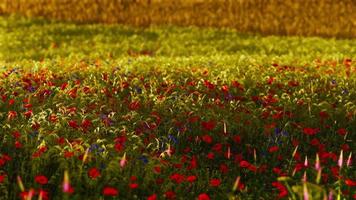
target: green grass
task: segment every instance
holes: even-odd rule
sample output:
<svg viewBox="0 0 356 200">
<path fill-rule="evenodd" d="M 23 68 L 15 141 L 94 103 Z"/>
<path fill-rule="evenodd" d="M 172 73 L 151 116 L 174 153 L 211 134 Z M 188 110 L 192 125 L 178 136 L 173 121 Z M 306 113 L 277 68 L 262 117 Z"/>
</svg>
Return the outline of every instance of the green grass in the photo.
<svg viewBox="0 0 356 200">
<path fill-rule="evenodd" d="M 356 40 L 325 39 L 316 37 L 292 37 L 248 35 L 239 33 L 229 29 L 198 28 L 194 27 L 185 28 L 170 26 L 163 26 L 147 28 L 134 28 L 118 25 L 76 25 L 71 23 L 51 22 L 39 19 L 32 20 L 15 17 L 0 17 L 1 60 L 10 61 L 19 61 L 24 59 L 39 60 L 46 58 L 70 57 L 79 59 L 86 58 L 107 58 L 110 53 L 116 60 L 128 57 L 128 51 L 138 52 L 145 50 L 154 53 L 153 60 L 182 58 L 194 61 L 209 59 L 223 58 L 224 62 L 234 61 L 238 58 L 247 57 L 258 62 L 265 60 L 278 60 L 295 64 L 303 62 L 309 62 L 318 58 L 324 59 L 340 60 L 346 58 L 354 58 L 356 54 Z M 52 48 L 55 43 L 58 48 Z"/>
</svg>

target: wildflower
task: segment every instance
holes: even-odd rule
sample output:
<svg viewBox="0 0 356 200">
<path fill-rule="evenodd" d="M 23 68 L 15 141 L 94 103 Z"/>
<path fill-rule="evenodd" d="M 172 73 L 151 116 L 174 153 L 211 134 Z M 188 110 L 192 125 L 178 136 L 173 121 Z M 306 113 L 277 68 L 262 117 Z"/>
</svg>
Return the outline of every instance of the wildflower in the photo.
<svg viewBox="0 0 356 200">
<path fill-rule="evenodd" d="M 165 197 L 168 199 L 175 199 L 176 197 L 176 196 L 175 192 L 171 191 L 167 191 L 166 193 L 165 191 Z"/>
<path fill-rule="evenodd" d="M 242 143 L 241 142 L 241 137 L 239 135 L 235 135 L 234 137 L 233 135 L 233 141 L 238 144 Z"/>
<path fill-rule="evenodd" d="M 39 198 L 37 199 L 42 200 L 48 200 L 49 199 L 49 195 L 48 191 L 41 189 L 38 191 L 38 194 Z"/>
<path fill-rule="evenodd" d="M 61 90 L 65 90 L 68 85 L 68 83 L 63 83 L 60 88 Z"/>
<path fill-rule="evenodd" d="M 227 174 L 229 170 L 228 166 L 225 164 L 221 164 L 220 166 L 220 170 L 223 174 Z"/>
<path fill-rule="evenodd" d="M 197 179 L 197 177 L 193 175 L 189 176 L 185 179 L 189 182 L 192 183 L 196 181 Z"/>
<path fill-rule="evenodd" d="M 210 200 L 210 199 L 209 195 L 205 193 L 201 193 L 200 195 L 199 193 L 198 200 Z"/>
<path fill-rule="evenodd" d="M 320 170 L 321 169 L 320 165 L 320 161 L 319 156 L 320 155 L 316 154 L 316 158 L 315 167 L 316 170 Z"/>
<path fill-rule="evenodd" d="M 78 128 L 78 125 L 76 121 L 72 120 L 71 119 L 68 123 L 69 126 L 75 129 Z"/>
<path fill-rule="evenodd" d="M 70 185 L 68 171 L 65 171 L 64 174 L 64 178 L 63 182 L 62 187 L 64 193 L 72 194 L 74 191 L 73 187 Z"/>
<path fill-rule="evenodd" d="M 65 158 L 69 158 L 73 156 L 74 156 L 74 152 L 66 151 L 64 152 L 64 156 Z"/>
<path fill-rule="evenodd" d="M 343 128 L 341 128 L 337 130 L 337 133 L 342 136 L 346 135 L 347 134 L 347 130 Z"/>
<path fill-rule="evenodd" d="M 21 199 L 24 200 L 32 199 L 35 194 L 35 190 L 31 188 L 29 191 L 22 191 L 20 194 Z"/>
<path fill-rule="evenodd" d="M 156 194 L 152 194 L 154 195 L 149 195 L 151 196 L 147 197 L 147 200 L 156 200 L 157 199 L 157 195 Z"/>
<path fill-rule="evenodd" d="M 287 189 L 282 183 L 278 182 L 273 182 L 272 185 L 273 187 L 278 188 L 276 189 L 280 192 L 279 193 L 278 197 L 281 198 L 282 198 L 288 195 L 288 191 Z"/>
<path fill-rule="evenodd" d="M 42 175 L 37 175 L 35 178 L 35 182 L 37 182 L 39 184 L 44 185 L 48 183 L 48 178 L 46 176 Z"/>
<path fill-rule="evenodd" d="M 318 133 L 319 131 L 319 129 L 317 128 L 303 128 L 303 133 L 307 135 L 314 135 Z"/>
<path fill-rule="evenodd" d="M 24 114 L 26 118 L 30 118 L 33 114 L 33 111 L 31 110 L 29 110 L 24 113 Z"/>
<path fill-rule="evenodd" d="M 117 196 L 119 193 L 117 189 L 112 187 L 107 187 L 109 186 L 105 187 L 104 186 L 102 193 L 104 196 Z"/>
<path fill-rule="evenodd" d="M 203 141 L 208 144 L 210 144 L 214 141 L 213 140 L 211 136 L 206 134 L 207 135 L 203 135 L 202 137 L 202 141 Z"/>
<path fill-rule="evenodd" d="M 229 92 L 229 87 L 227 85 L 223 85 L 221 89 L 222 91 L 222 92 L 226 93 Z"/>
<path fill-rule="evenodd" d="M 8 114 L 8 119 L 11 120 L 17 117 L 17 112 L 15 111 L 9 111 Z"/>
<path fill-rule="evenodd" d="M 274 146 L 270 147 L 268 151 L 270 152 L 268 153 L 273 153 L 278 151 L 279 149 L 279 147 L 277 146 Z"/>
<path fill-rule="evenodd" d="M 243 160 L 243 161 L 240 162 L 240 167 L 245 168 L 249 167 L 251 164 L 248 162 Z"/>
<path fill-rule="evenodd" d="M 18 148 L 22 148 L 22 146 L 23 146 L 21 142 L 16 140 L 15 143 L 15 148 L 20 149 Z"/>
<path fill-rule="evenodd" d="M 352 151 L 349 155 L 348 160 L 347 158 L 346 166 L 349 167 L 351 166 L 351 163 L 352 159 L 351 161 L 352 157 Z"/>
<path fill-rule="evenodd" d="M 221 184 L 221 180 L 219 179 L 211 179 L 210 182 L 210 186 L 215 187 L 217 187 Z"/>
<path fill-rule="evenodd" d="M 116 151 L 120 152 L 124 150 L 124 144 L 120 143 L 116 143 L 114 147 Z"/>
<path fill-rule="evenodd" d="M 89 168 L 88 175 L 91 179 L 95 179 L 100 176 L 100 171 L 96 168 L 94 167 L 90 169 Z"/>
<path fill-rule="evenodd" d="M 81 124 L 82 128 L 84 129 L 88 129 L 92 124 L 92 122 L 90 120 L 86 119 L 84 119 Z"/>
<path fill-rule="evenodd" d="M 352 187 L 356 187 L 356 181 L 350 180 L 352 179 L 346 179 L 345 182 L 346 185 Z"/>
<path fill-rule="evenodd" d="M 341 169 L 343 165 L 343 150 L 341 150 L 338 162 L 338 165 Z"/>
<path fill-rule="evenodd" d="M 175 173 L 171 175 L 170 178 L 172 181 L 178 184 L 182 183 L 185 179 L 186 178 L 182 175 L 177 173 Z"/>
<path fill-rule="evenodd" d="M 214 120 L 211 120 L 207 121 L 203 121 L 201 124 L 204 129 L 208 131 L 209 131 L 213 130 L 216 126 L 216 122 Z"/>
<path fill-rule="evenodd" d="M 137 181 L 137 177 L 135 176 L 131 176 L 130 179 L 130 181 Z"/>
<path fill-rule="evenodd" d="M 0 174 L 0 183 L 3 183 L 5 179 L 6 175 L 7 174 Z"/>
<path fill-rule="evenodd" d="M 140 108 L 140 104 L 139 101 L 134 101 L 130 103 L 128 107 L 129 107 L 130 110 L 134 111 L 139 109 Z"/>
<path fill-rule="evenodd" d="M 215 158 L 215 154 L 213 152 L 209 152 L 207 155 L 207 158 L 211 160 L 213 160 Z"/>
<path fill-rule="evenodd" d="M 126 153 L 123 154 L 125 155 L 121 158 L 120 163 L 120 167 L 124 167 L 126 165 L 127 161 L 126 157 Z"/>
<path fill-rule="evenodd" d="M 130 183 L 129 186 L 131 189 L 137 189 L 139 185 L 136 183 Z"/>
</svg>

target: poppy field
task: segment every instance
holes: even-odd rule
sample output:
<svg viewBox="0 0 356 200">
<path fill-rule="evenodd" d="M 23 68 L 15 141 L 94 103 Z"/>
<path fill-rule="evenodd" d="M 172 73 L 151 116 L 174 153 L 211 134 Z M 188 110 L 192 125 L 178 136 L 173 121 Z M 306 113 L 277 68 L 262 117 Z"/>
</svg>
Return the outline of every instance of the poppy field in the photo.
<svg viewBox="0 0 356 200">
<path fill-rule="evenodd" d="M 85 25 L 15 17 L 0 17 L 0 187 L 0 199 L 145 199 L 149 200 L 162 199 L 234 200 L 243 199 L 300 199 L 307 200 L 328 199 L 356 199 L 355 141 L 356 127 L 356 41 L 351 39 L 324 39 L 316 37 L 289 37 L 240 34 L 228 29 L 167 27 L 134 28 L 120 25 Z"/>
</svg>

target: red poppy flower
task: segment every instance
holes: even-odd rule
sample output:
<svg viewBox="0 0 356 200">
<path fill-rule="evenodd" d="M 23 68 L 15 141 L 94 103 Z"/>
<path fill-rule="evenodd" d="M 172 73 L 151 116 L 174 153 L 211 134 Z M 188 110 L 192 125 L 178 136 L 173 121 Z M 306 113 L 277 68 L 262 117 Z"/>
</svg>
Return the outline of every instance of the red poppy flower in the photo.
<svg viewBox="0 0 356 200">
<path fill-rule="evenodd" d="M 65 90 L 68 85 L 68 83 L 63 83 L 60 88 L 61 90 Z"/>
<path fill-rule="evenodd" d="M 117 189 L 112 187 L 108 187 L 108 186 L 104 188 L 102 193 L 103 193 L 104 196 L 117 196 L 119 193 Z"/>
<path fill-rule="evenodd" d="M 321 119 L 325 119 L 329 117 L 328 113 L 324 111 L 320 111 L 322 112 L 319 112 L 319 116 Z"/>
<path fill-rule="evenodd" d="M 196 181 L 197 179 L 197 177 L 193 175 L 189 176 L 185 179 L 189 182 L 192 183 Z"/>
<path fill-rule="evenodd" d="M 176 196 L 175 192 L 171 191 L 167 191 L 166 193 L 165 191 L 165 197 L 168 199 L 175 199 L 176 197 Z"/>
<path fill-rule="evenodd" d="M 198 200 L 210 200 L 210 198 L 208 194 L 204 193 L 203 193 L 198 196 Z"/>
<path fill-rule="evenodd" d="M 356 185 L 356 181 L 352 181 L 351 179 L 346 179 L 345 182 L 346 185 L 351 187 L 355 187 Z"/>
<path fill-rule="evenodd" d="M 279 147 L 277 146 L 273 146 L 271 147 L 270 147 L 268 151 L 270 152 L 268 153 L 273 153 L 279 150 Z"/>
<path fill-rule="evenodd" d="M 95 179 L 100 176 L 100 171 L 96 168 L 94 167 L 90 169 L 89 168 L 88 175 L 91 179 Z"/>
<path fill-rule="evenodd" d="M 22 200 L 32 199 L 32 198 L 35 194 L 35 190 L 33 189 L 28 190 L 30 191 L 24 191 L 20 193 L 20 196 Z"/>
<path fill-rule="evenodd" d="M 69 158 L 73 156 L 74 156 L 74 152 L 66 151 L 64 152 L 64 156 L 65 158 Z"/>
<path fill-rule="evenodd" d="M 269 79 L 267 81 L 268 84 L 272 84 L 274 82 L 275 78 L 273 77 L 269 77 Z"/>
<path fill-rule="evenodd" d="M 228 166 L 225 164 L 221 164 L 220 166 L 220 170 L 223 174 L 227 174 L 229 170 Z"/>
<path fill-rule="evenodd" d="M 186 178 L 182 175 L 175 173 L 171 175 L 170 178 L 172 181 L 178 184 L 184 181 L 185 179 Z"/>
<path fill-rule="evenodd" d="M 248 166 L 248 169 L 253 172 L 256 172 L 257 171 L 257 167 L 251 164 L 252 165 Z"/>
<path fill-rule="evenodd" d="M 7 174 L 0 174 L 0 183 L 3 183 L 5 179 L 6 175 Z"/>
<path fill-rule="evenodd" d="M 190 165 L 186 168 L 189 170 L 196 169 L 198 165 L 198 164 L 196 156 L 193 156 L 190 162 Z"/>
<path fill-rule="evenodd" d="M 221 180 L 219 179 L 211 179 L 210 182 L 210 186 L 215 187 L 217 187 L 221 184 Z"/>
<path fill-rule="evenodd" d="M 337 130 L 337 133 L 342 136 L 346 135 L 347 134 L 347 130 L 343 128 L 341 128 Z"/>
<path fill-rule="evenodd" d="M 213 160 L 215 158 L 215 154 L 213 152 L 209 152 L 207 155 L 207 158 L 211 160 Z"/>
<path fill-rule="evenodd" d="M 12 134 L 14 138 L 18 139 L 21 135 L 22 134 L 18 131 L 14 131 Z"/>
<path fill-rule="evenodd" d="M 212 150 L 217 151 L 215 152 L 220 152 L 221 153 L 223 145 L 220 143 L 215 144 L 212 148 Z"/>
<path fill-rule="evenodd" d="M 241 137 L 239 135 L 235 135 L 234 137 L 233 135 L 233 141 L 238 144 L 242 143 L 241 142 Z"/>
<path fill-rule="evenodd" d="M 74 88 L 70 90 L 69 89 L 68 93 L 71 98 L 75 99 L 77 96 L 77 88 Z"/>
<path fill-rule="evenodd" d="M 157 178 L 155 182 L 156 182 L 156 184 L 160 185 L 161 184 L 165 181 L 164 180 L 163 178 Z"/>
<path fill-rule="evenodd" d="M 211 136 L 206 134 L 207 135 L 203 135 L 202 137 L 202 141 L 203 141 L 208 144 L 212 143 L 213 139 Z"/>
<path fill-rule="evenodd" d="M 78 129 L 78 125 L 76 121 L 72 120 L 71 119 L 68 123 L 69 126 L 76 129 L 77 127 Z"/>
<path fill-rule="evenodd" d="M 11 120 L 15 118 L 16 118 L 17 114 L 17 112 L 15 111 L 9 111 L 8 114 L 8 119 Z"/>
<path fill-rule="evenodd" d="M 26 118 L 30 118 L 33 114 L 33 111 L 31 110 L 27 111 L 24 113 L 24 114 Z"/>
<path fill-rule="evenodd" d="M 318 133 L 319 131 L 319 129 L 317 128 L 303 128 L 303 133 L 307 135 L 314 135 Z"/>
<path fill-rule="evenodd" d="M 157 195 L 155 194 L 152 195 L 148 197 L 147 196 L 147 200 L 156 200 L 157 199 Z"/>
<path fill-rule="evenodd" d="M 240 162 L 240 167 L 245 168 L 249 167 L 251 164 L 248 162 L 243 160 L 243 161 Z"/>
<path fill-rule="evenodd" d="M 230 92 L 229 91 L 229 87 L 227 85 L 223 85 L 221 89 L 224 93 Z"/>
<path fill-rule="evenodd" d="M 51 114 L 49 117 L 49 121 L 54 122 L 56 122 L 58 120 L 56 115 L 55 114 Z"/>
<path fill-rule="evenodd" d="M 114 147 L 116 151 L 120 152 L 124 149 L 124 145 L 121 143 L 116 143 Z"/>
<path fill-rule="evenodd" d="M 193 116 L 188 119 L 190 123 L 194 123 L 198 121 L 200 118 L 197 116 Z"/>
<path fill-rule="evenodd" d="M 42 198 L 40 199 L 47 200 L 49 199 L 49 193 L 46 191 L 42 189 L 41 188 L 38 192 L 38 196 Z"/>
<path fill-rule="evenodd" d="M 10 99 L 8 103 L 9 106 L 13 105 L 15 102 L 15 100 L 14 99 Z"/>
<path fill-rule="evenodd" d="M 204 121 L 201 123 L 202 127 L 206 130 L 209 131 L 213 130 L 216 126 L 216 122 L 214 120 L 210 120 L 205 122 Z"/>
<path fill-rule="evenodd" d="M 278 188 L 276 189 L 280 192 L 279 193 L 278 197 L 281 198 L 282 198 L 288 195 L 288 191 L 287 189 L 282 183 L 278 182 L 273 182 L 272 185 L 273 187 Z"/>
<path fill-rule="evenodd" d="M 137 189 L 139 185 L 136 183 L 130 183 L 129 186 L 131 189 Z"/>
<path fill-rule="evenodd" d="M 140 103 L 138 101 L 134 101 L 129 104 L 129 109 L 135 111 L 133 110 L 138 110 L 140 107 Z"/>
<path fill-rule="evenodd" d="M 48 183 L 48 178 L 46 176 L 42 175 L 38 175 L 35 177 L 35 181 L 39 184 L 43 185 Z"/>
<path fill-rule="evenodd" d="M 210 82 L 206 80 L 205 79 L 204 84 L 207 88 L 211 89 L 211 90 L 215 88 L 215 85 Z"/>
<path fill-rule="evenodd" d="M 20 149 L 18 148 L 22 148 L 23 145 L 22 144 L 20 141 L 15 141 L 15 148 Z"/>
<path fill-rule="evenodd" d="M 84 119 L 81 124 L 82 128 L 86 129 L 90 127 L 92 124 L 92 122 L 90 120 L 86 119 Z"/>
</svg>

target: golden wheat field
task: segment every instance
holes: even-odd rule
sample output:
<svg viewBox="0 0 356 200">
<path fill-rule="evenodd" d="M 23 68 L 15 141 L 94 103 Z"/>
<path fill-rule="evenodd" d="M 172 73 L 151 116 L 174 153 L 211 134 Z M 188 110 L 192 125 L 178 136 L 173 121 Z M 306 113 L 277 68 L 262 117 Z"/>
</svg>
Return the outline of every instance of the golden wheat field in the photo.
<svg viewBox="0 0 356 200">
<path fill-rule="evenodd" d="M 196 26 L 223 27 L 228 27 L 233 28 L 241 32 L 258 32 L 263 34 L 294 35 L 312 36 L 311 35 L 334 37 L 352 38 L 356 36 L 356 0 L 350 0 L 238 0 L 128 0 L 13 0 L 0 0 L 0 14 L 18 13 L 29 17 L 38 16 L 61 20 L 68 20 L 83 23 L 91 22 L 120 23 L 139 26 L 147 26 L 153 24 L 173 24 L 183 26 L 192 25 Z"/>
</svg>

